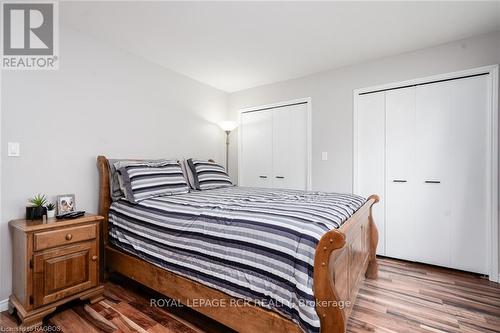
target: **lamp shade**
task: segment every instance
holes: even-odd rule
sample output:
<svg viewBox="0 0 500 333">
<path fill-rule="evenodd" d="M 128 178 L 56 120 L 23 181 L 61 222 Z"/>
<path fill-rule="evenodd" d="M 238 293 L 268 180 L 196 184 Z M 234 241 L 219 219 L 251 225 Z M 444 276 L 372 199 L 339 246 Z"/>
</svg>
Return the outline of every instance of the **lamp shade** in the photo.
<svg viewBox="0 0 500 333">
<path fill-rule="evenodd" d="M 233 121 L 223 121 L 219 123 L 220 128 L 225 131 L 230 131 L 234 130 L 237 126 L 237 123 Z"/>
</svg>

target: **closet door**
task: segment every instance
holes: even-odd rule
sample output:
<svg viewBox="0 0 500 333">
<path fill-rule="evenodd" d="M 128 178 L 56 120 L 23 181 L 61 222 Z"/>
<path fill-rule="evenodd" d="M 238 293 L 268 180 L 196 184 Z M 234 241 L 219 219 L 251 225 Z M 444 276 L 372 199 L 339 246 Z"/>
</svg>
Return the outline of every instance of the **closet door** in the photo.
<svg viewBox="0 0 500 333">
<path fill-rule="evenodd" d="M 277 108 L 272 110 L 273 122 L 273 160 L 273 173 L 272 178 L 273 187 L 278 188 L 305 190 L 307 189 L 307 125 L 308 121 L 307 112 L 307 104 L 301 104 Z"/>
<path fill-rule="evenodd" d="M 364 95 L 360 95 L 357 100 L 356 131 L 356 144 L 357 148 L 356 165 L 356 182 L 354 191 L 361 196 L 367 197 L 373 194 L 377 194 L 380 198 L 380 202 L 373 206 L 373 217 L 379 233 L 379 240 L 377 249 L 377 253 L 381 255 L 385 255 L 386 248 L 385 247 L 385 190 L 385 92 L 380 92 Z"/>
<path fill-rule="evenodd" d="M 487 219 L 487 190 L 488 186 L 486 177 L 488 170 L 486 159 L 487 153 L 488 113 L 487 76 L 480 76 L 460 80 L 450 81 L 451 91 L 451 133 L 450 176 L 453 180 L 450 185 L 451 203 L 451 266 L 455 268 L 484 274 L 488 274 L 487 254 L 488 250 Z"/>
<path fill-rule="evenodd" d="M 417 86 L 416 91 L 416 161 L 415 165 L 416 185 L 416 191 L 415 196 L 406 199 L 415 201 L 415 211 L 416 223 L 415 238 L 418 243 L 418 248 L 415 253 L 417 261 L 444 266 L 450 266 L 452 225 L 451 220 L 451 206 L 452 194 L 450 190 L 450 184 L 453 179 L 451 173 L 453 166 L 450 162 L 451 156 L 451 119 L 450 86 L 448 82 Z"/>
<path fill-rule="evenodd" d="M 240 140 L 241 138 L 240 161 L 240 186 L 261 187 L 272 187 L 273 175 L 272 171 L 273 153 L 272 149 L 273 129 L 272 112 L 264 111 L 256 111 L 241 114 Z"/>
<path fill-rule="evenodd" d="M 386 254 L 391 257 L 412 260 L 416 260 L 419 249 L 418 240 L 415 236 L 415 189 L 416 185 L 415 168 L 416 159 L 415 152 L 416 143 L 415 110 L 415 87 L 386 91 L 386 155 L 387 194 L 386 203 L 387 207 L 386 224 L 387 247 Z"/>
<path fill-rule="evenodd" d="M 469 271 L 488 275 L 489 217 L 489 193 L 492 185 L 488 177 L 491 171 L 488 159 L 491 144 L 488 140 L 491 129 L 490 110 L 489 77 L 480 75 L 471 77 L 432 83 L 425 83 L 407 88 L 400 88 L 357 96 L 358 107 L 355 122 L 357 154 L 355 158 L 355 192 L 365 196 L 374 193 L 380 194 L 385 201 L 385 252 L 387 256 Z M 377 212 L 374 205 L 374 218 L 382 235 L 384 229 L 379 224 L 383 217 L 383 212 Z"/>
</svg>

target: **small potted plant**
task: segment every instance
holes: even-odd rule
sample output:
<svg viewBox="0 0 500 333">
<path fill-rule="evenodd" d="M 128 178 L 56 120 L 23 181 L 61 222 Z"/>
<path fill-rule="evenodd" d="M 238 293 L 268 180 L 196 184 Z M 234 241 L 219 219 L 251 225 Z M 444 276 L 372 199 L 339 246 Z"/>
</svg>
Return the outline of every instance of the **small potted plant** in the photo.
<svg viewBox="0 0 500 333">
<path fill-rule="evenodd" d="M 55 216 L 55 204 L 53 203 L 48 203 L 46 206 L 47 214 L 47 218 L 54 218 Z"/>
<path fill-rule="evenodd" d="M 29 204 L 26 208 L 26 219 L 33 220 L 38 219 L 42 219 L 46 212 L 46 209 L 45 204 L 47 203 L 47 199 L 45 195 L 38 194 L 29 200 Z"/>
</svg>

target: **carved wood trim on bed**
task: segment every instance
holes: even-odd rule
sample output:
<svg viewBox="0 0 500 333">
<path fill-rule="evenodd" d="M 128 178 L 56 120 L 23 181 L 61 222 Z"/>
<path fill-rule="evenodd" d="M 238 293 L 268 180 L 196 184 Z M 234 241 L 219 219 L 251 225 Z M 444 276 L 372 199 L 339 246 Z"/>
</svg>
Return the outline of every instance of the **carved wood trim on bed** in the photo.
<svg viewBox="0 0 500 333">
<path fill-rule="evenodd" d="M 376 249 L 378 241 L 378 232 L 372 217 L 372 205 L 379 201 L 378 195 L 371 195 L 368 200 L 341 228 L 325 233 L 317 246 L 314 263 L 314 292 L 316 300 L 316 311 L 320 319 L 322 333 L 343 333 L 360 285 L 364 277 L 377 278 L 378 266 L 376 260 Z M 183 304 L 193 304 L 193 299 L 201 298 L 205 299 L 224 300 L 229 304 L 234 298 L 222 292 L 163 269 L 122 251 L 108 243 L 108 218 L 111 202 L 109 181 L 108 159 L 103 156 L 97 156 L 97 163 L 100 179 L 99 214 L 104 216 L 103 235 L 105 250 L 103 264 L 107 270 L 117 272 L 171 298 L 180 300 Z M 239 332 L 252 333 L 267 331 L 279 333 L 302 331 L 296 323 L 275 312 L 256 306 L 247 304 L 239 307 L 198 307 L 196 310 Z"/>
</svg>

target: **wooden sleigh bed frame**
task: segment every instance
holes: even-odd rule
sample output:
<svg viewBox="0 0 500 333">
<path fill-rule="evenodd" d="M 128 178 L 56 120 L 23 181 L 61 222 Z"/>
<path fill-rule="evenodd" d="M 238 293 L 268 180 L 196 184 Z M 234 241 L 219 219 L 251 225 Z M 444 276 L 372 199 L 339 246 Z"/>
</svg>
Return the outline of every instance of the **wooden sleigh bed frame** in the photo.
<svg viewBox="0 0 500 333">
<path fill-rule="evenodd" d="M 323 235 L 317 247 L 314 260 L 314 295 L 316 299 L 316 311 L 320 319 L 321 333 L 343 333 L 346 329 L 347 320 L 351 312 L 360 284 L 365 276 L 371 279 L 377 278 L 378 268 L 375 254 L 378 241 L 378 232 L 372 217 L 372 205 L 379 201 L 378 195 L 372 195 L 356 213 L 338 229 L 331 230 Z M 226 305 L 235 299 L 227 294 L 161 268 L 123 251 L 108 243 L 108 219 L 111 202 L 108 163 L 107 157 L 97 156 L 97 164 L 100 179 L 99 212 L 104 218 L 103 229 L 104 249 L 102 266 L 109 272 L 117 272 L 170 298 L 178 300 L 184 304 L 193 304 L 194 299 L 213 300 L 218 301 L 223 300 Z M 301 328 L 291 320 L 277 313 L 261 307 L 252 305 L 243 305 L 235 307 L 227 306 L 222 309 L 214 306 L 197 307 L 195 310 L 239 332 L 250 333 L 270 332 L 279 333 L 302 332 Z"/>
</svg>

